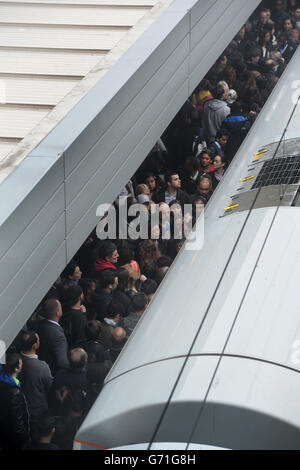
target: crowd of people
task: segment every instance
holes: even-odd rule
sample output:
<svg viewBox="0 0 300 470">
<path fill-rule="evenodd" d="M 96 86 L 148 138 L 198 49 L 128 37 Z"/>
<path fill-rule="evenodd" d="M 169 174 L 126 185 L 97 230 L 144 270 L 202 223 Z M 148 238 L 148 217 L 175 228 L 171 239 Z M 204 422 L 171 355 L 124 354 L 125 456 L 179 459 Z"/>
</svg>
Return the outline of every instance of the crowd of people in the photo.
<svg viewBox="0 0 300 470">
<path fill-rule="evenodd" d="M 295 0 L 288 1 L 276 0 L 272 11 L 264 1 L 231 42 L 182 108 L 113 204 L 119 223 L 122 204 L 126 201 L 126 227 L 136 220 L 129 210 L 139 203 L 146 215 L 158 214 L 157 223 L 150 223 L 153 217 L 149 217 L 147 236 L 142 239 L 121 236 L 118 222 L 114 239 L 99 240 L 99 227 L 92 232 L 28 321 L 7 352 L 5 364 L 0 364 L 0 449 L 71 449 L 75 433 L 100 392 L 107 374 L 140 320 L 185 241 L 185 231 L 178 237 L 177 223 L 183 225 L 187 216 L 182 209 L 187 205 L 192 208 L 189 217 L 193 225 L 223 177 L 228 167 L 264 104 L 299 44 L 300 18 L 300 4 Z M 180 218 L 175 218 L 176 211 L 180 213 Z"/>
</svg>

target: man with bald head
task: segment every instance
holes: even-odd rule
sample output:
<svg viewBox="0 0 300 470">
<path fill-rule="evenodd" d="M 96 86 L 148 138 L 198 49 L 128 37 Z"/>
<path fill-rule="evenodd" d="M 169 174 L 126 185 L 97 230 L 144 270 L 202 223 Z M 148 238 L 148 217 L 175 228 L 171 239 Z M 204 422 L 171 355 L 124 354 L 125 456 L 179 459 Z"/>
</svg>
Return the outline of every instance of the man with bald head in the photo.
<svg viewBox="0 0 300 470">
<path fill-rule="evenodd" d="M 191 198 L 194 200 L 196 195 L 197 196 L 201 196 L 205 198 L 207 202 L 208 201 L 212 194 L 212 181 L 209 175 L 203 175 L 199 178 L 197 186 L 197 193 Z"/>
<path fill-rule="evenodd" d="M 89 386 L 86 367 L 88 363 L 88 354 L 81 348 L 75 348 L 70 350 L 68 355 L 70 367 L 58 372 L 55 378 L 53 387 L 55 392 L 56 410 L 55 410 L 58 415 L 71 416 L 73 412 L 77 412 L 79 414 L 83 414 L 86 410 L 86 397 Z"/>
<path fill-rule="evenodd" d="M 126 331 L 124 328 L 120 327 L 116 327 L 113 331 L 112 336 L 112 343 L 110 348 L 111 358 L 114 363 L 125 345 L 128 338 L 127 337 Z"/>
</svg>

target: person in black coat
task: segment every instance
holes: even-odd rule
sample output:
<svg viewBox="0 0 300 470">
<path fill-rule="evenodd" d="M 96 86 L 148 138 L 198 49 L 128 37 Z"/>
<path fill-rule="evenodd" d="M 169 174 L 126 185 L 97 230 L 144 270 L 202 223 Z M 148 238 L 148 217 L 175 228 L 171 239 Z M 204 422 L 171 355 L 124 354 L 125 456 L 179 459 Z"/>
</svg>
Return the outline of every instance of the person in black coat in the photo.
<svg viewBox="0 0 300 470">
<path fill-rule="evenodd" d="M 69 287 L 66 294 L 66 305 L 63 310 L 63 315 L 61 319 L 61 325 L 64 329 L 68 342 L 70 348 L 73 348 L 79 345 L 80 342 L 84 341 L 85 337 L 85 329 L 87 322 L 86 311 L 85 307 L 81 303 L 83 299 L 83 293 L 82 289 L 79 285 Z"/>
<path fill-rule="evenodd" d="M 16 353 L 8 353 L 6 356 L 6 362 L 4 365 L 0 364 L 0 445 L 0 449 L 7 450 L 17 449 L 19 450 L 28 448 L 30 443 L 30 436 L 29 415 L 26 400 L 21 388 L 20 383 L 17 377 L 20 373 L 22 369 L 22 360 L 20 355 Z"/>
<path fill-rule="evenodd" d="M 192 195 L 196 192 L 197 182 L 199 175 L 200 174 L 198 169 L 199 165 L 199 160 L 196 156 L 191 156 L 186 159 L 185 166 L 181 176 L 182 186 L 184 190 L 185 190 L 187 194 Z"/>
<path fill-rule="evenodd" d="M 45 301 L 43 314 L 45 318 L 40 324 L 37 332 L 40 338 L 39 359 L 44 360 L 49 366 L 53 377 L 57 372 L 59 370 L 69 366 L 68 355 L 68 343 L 63 329 L 59 323 L 62 316 L 62 308 L 60 302 L 56 299 L 49 299 Z"/>
<path fill-rule="evenodd" d="M 101 363 L 105 361 L 110 361 L 111 359 L 110 353 L 108 348 L 103 345 L 99 340 L 101 332 L 101 322 L 97 320 L 93 320 L 88 322 L 85 329 L 86 339 L 80 346 L 85 350 L 88 355 L 88 362 L 89 364 L 97 362 L 97 363 Z"/>
<path fill-rule="evenodd" d="M 92 297 L 93 306 L 95 310 L 97 315 L 97 319 L 102 322 L 104 319 L 108 311 L 108 309 L 113 299 L 113 294 L 118 285 L 118 277 L 117 272 L 108 269 L 102 271 L 99 277 L 99 284 L 96 289 Z"/>
<path fill-rule="evenodd" d="M 129 315 L 132 311 L 132 304 L 130 296 L 127 293 L 125 289 L 128 288 L 129 280 L 129 275 L 128 271 L 124 268 L 120 268 L 118 272 L 118 286 L 113 295 L 114 300 L 123 304 L 125 310 L 123 316 L 125 317 Z"/>
<path fill-rule="evenodd" d="M 190 199 L 188 195 L 185 191 L 181 190 L 181 181 L 177 172 L 170 170 L 166 174 L 166 188 L 158 192 L 154 195 L 152 199 L 156 203 L 164 202 L 168 204 L 174 200 L 180 201 L 179 202 L 182 207 L 186 204 L 190 204 Z"/>
</svg>

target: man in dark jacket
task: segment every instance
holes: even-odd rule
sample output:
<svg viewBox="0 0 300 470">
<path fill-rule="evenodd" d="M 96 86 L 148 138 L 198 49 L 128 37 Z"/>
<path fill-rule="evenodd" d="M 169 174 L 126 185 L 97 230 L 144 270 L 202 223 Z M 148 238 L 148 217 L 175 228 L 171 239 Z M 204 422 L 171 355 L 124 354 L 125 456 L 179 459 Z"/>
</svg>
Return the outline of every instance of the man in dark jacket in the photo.
<svg viewBox="0 0 300 470">
<path fill-rule="evenodd" d="M 127 335 L 130 336 L 135 328 L 141 317 L 146 309 L 148 304 L 148 300 L 146 294 L 142 293 L 144 292 L 139 292 L 133 296 L 132 303 L 133 307 L 133 311 L 129 316 L 125 318 L 124 323 L 124 325 Z"/>
<path fill-rule="evenodd" d="M 170 170 L 166 174 L 166 183 L 167 187 L 157 193 L 153 197 L 153 201 L 157 203 L 164 202 L 168 204 L 174 200 L 178 201 L 182 207 L 186 204 L 189 204 L 190 202 L 189 196 L 181 189 L 181 181 L 177 172 Z"/>
<path fill-rule="evenodd" d="M 19 449 L 19 450 L 28 448 L 30 441 L 30 436 L 29 415 L 25 397 L 20 387 L 20 382 L 17 378 L 22 369 L 22 360 L 19 354 L 9 352 L 6 356 L 6 364 L 0 364 L 0 449 L 6 450 Z"/>
<path fill-rule="evenodd" d="M 69 287 L 66 293 L 66 304 L 64 307 L 63 314 L 60 323 L 64 330 L 67 340 L 68 340 L 69 348 L 73 348 L 79 345 L 83 341 L 85 340 L 85 328 L 87 324 L 86 309 L 82 304 L 83 298 L 83 293 L 82 289 L 79 285 Z"/>
<path fill-rule="evenodd" d="M 39 348 L 39 338 L 38 334 L 32 331 L 23 332 L 21 340 L 21 354 L 23 365 L 20 377 L 22 388 L 26 398 L 30 415 L 31 436 L 33 441 L 37 441 L 38 437 L 38 425 L 40 420 L 48 412 L 48 394 L 53 381 L 53 378 L 47 363 L 38 359 L 37 352 Z"/>
<path fill-rule="evenodd" d="M 224 153 L 225 151 L 226 145 L 231 134 L 227 131 L 229 130 L 221 129 L 217 132 L 215 141 L 211 143 L 209 147 L 207 148 L 212 151 L 213 157 L 213 158 L 217 156 L 218 155 L 222 157 L 224 157 Z M 225 122 L 226 122 L 228 118 L 226 118 Z"/>
<path fill-rule="evenodd" d="M 69 363 L 68 358 L 68 343 L 63 329 L 59 323 L 62 316 L 62 308 L 60 302 L 56 299 L 49 299 L 45 301 L 43 313 L 45 318 L 40 324 L 38 329 L 38 333 L 40 340 L 39 355 L 39 359 L 44 360 L 49 366 L 52 374 L 54 377 L 58 370 L 68 367 Z"/>
<path fill-rule="evenodd" d="M 110 304 L 113 298 L 113 293 L 118 285 L 118 280 L 117 273 L 110 270 L 103 270 L 99 278 L 99 285 L 93 295 L 92 300 L 94 308 L 97 313 L 97 320 L 103 321 L 107 313 Z"/>
</svg>

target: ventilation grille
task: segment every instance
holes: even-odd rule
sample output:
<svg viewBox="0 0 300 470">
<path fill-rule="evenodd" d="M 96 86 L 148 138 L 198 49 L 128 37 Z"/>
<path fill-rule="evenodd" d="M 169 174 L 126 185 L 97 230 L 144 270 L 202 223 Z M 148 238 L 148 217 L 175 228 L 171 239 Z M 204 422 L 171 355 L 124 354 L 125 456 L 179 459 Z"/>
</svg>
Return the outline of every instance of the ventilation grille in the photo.
<svg viewBox="0 0 300 470">
<path fill-rule="evenodd" d="M 255 189 L 269 186 L 284 185 L 288 185 L 299 184 L 300 180 L 300 155 L 294 155 L 292 156 L 284 157 L 272 159 L 272 160 L 265 162 L 253 185 L 251 189 Z"/>
</svg>

